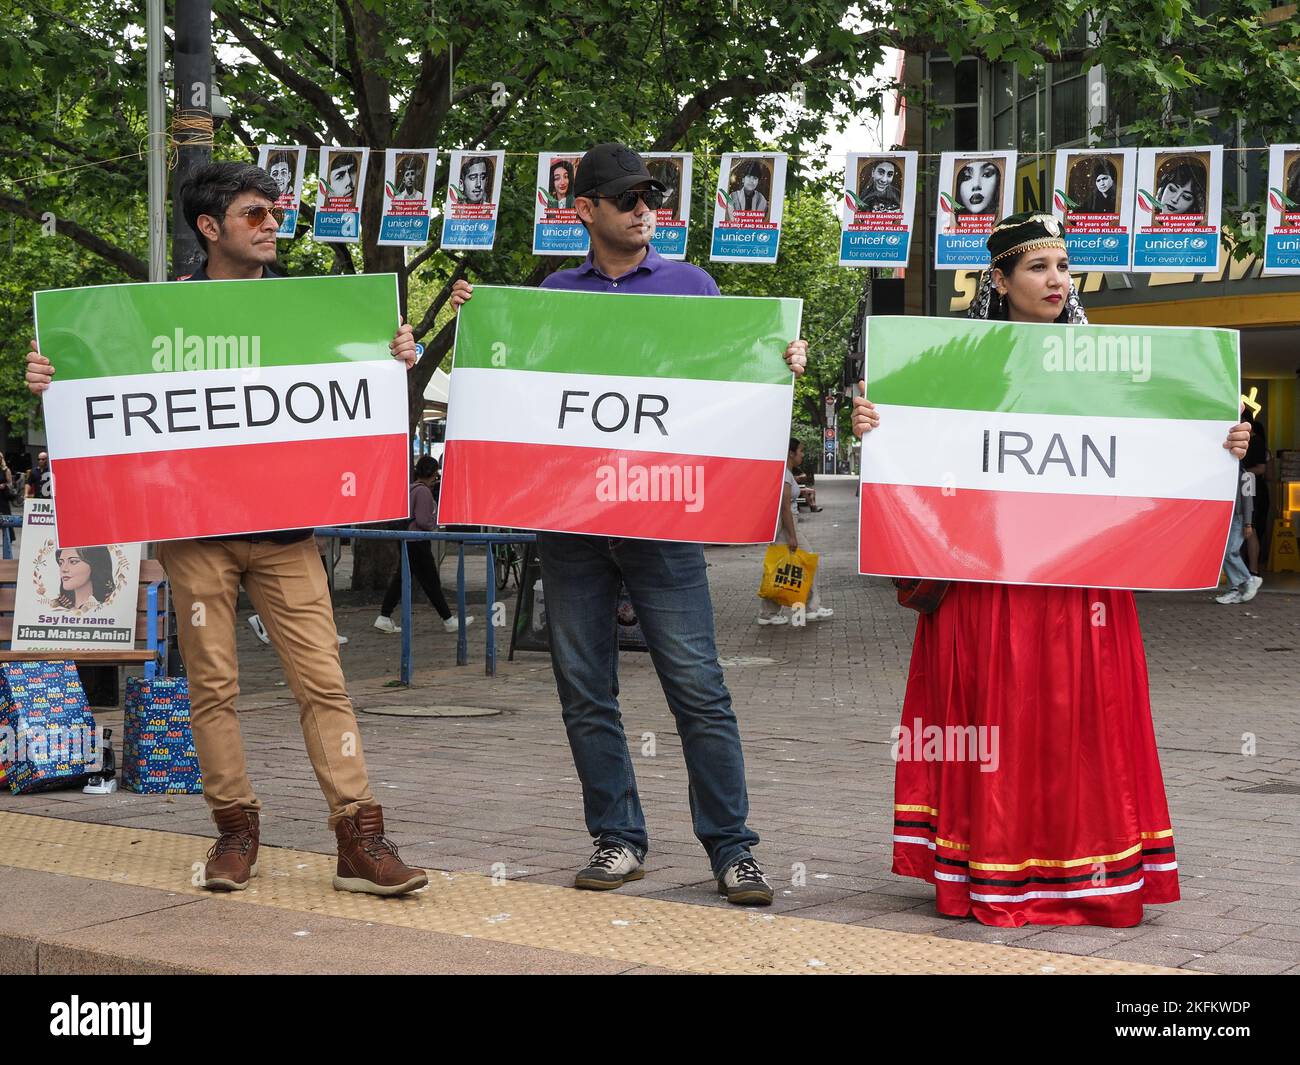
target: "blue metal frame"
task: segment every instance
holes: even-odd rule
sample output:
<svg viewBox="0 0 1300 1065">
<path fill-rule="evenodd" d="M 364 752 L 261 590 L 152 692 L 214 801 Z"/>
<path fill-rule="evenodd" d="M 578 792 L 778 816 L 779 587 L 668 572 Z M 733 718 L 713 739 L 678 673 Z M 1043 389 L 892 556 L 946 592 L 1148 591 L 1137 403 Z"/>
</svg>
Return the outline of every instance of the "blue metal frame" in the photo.
<svg viewBox="0 0 1300 1065">
<path fill-rule="evenodd" d="M 409 541 L 453 541 L 458 543 L 457 572 L 457 608 L 458 624 L 456 665 L 468 664 L 468 645 L 465 618 L 466 603 L 465 584 L 465 548 L 467 544 L 481 544 L 489 546 L 486 552 L 486 599 L 485 675 L 494 677 L 496 670 L 496 644 L 493 617 L 496 607 L 494 558 L 490 545 L 505 543 L 515 544 L 535 542 L 536 536 L 530 533 L 462 533 L 405 531 L 344 527 L 326 527 L 315 529 L 315 535 L 328 537 Z M 409 563 L 404 544 L 400 551 L 402 576 L 402 619 L 401 684 L 410 686 L 412 679 L 411 634 L 411 587 Z"/>
</svg>

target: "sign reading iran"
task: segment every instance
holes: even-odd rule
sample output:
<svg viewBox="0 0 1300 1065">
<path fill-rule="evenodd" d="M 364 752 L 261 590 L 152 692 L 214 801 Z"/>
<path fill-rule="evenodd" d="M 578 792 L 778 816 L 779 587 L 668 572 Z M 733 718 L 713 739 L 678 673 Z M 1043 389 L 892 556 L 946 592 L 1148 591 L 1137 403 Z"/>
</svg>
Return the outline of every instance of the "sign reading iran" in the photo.
<svg viewBox="0 0 1300 1065">
<path fill-rule="evenodd" d="M 460 311 L 450 389 L 439 522 L 707 543 L 764 543 L 772 541 L 778 520 L 791 413 L 792 376 L 782 357 L 788 342 L 798 336 L 802 302 L 794 299 L 629 295 L 480 286 Z"/>
<path fill-rule="evenodd" d="M 1230 526 L 1238 465 L 1222 444 L 1238 417 L 1239 375 L 1238 333 L 1219 329 L 1019 324 L 934 318 L 875 316 L 867 325 L 867 393 L 880 411 L 880 426 L 863 439 L 859 552 L 861 573 L 912 578 L 1107 588 L 1180 590 L 1216 587 Z"/>
<path fill-rule="evenodd" d="M 54 480 L 59 544 L 61 548 L 224 535 L 401 518 L 407 514 L 408 437 L 405 371 L 388 349 L 399 320 L 394 274 L 289 279 L 118 285 L 38 292 L 35 296 L 38 345 L 57 370 L 43 401 Z"/>
</svg>

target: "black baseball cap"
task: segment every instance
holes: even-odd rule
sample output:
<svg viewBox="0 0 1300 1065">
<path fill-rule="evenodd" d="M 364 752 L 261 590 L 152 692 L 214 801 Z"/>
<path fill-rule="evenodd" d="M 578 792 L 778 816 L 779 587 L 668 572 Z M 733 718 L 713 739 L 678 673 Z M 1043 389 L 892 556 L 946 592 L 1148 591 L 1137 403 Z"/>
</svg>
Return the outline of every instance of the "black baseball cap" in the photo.
<svg viewBox="0 0 1300 1065">
<path fill-rule="evenodd" d="M 652 177 L 640 155 L 623 144 L 616 142 L 604 142 L 593 147 L 583 156 L 579 164 L 574 184 L 574 196 L 616 196 L 639 184 L 648 182 L 652 188 L 664 193 L 668 189 L 663 183 Z"/>
</svg>

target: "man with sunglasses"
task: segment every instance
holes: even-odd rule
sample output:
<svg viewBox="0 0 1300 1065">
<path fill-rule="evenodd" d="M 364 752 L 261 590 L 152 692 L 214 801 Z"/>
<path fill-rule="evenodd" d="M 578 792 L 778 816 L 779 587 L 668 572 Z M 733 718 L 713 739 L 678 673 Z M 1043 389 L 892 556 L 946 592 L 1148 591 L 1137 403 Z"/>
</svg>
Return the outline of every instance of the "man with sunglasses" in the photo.
<svg viewBox="0 0 1300 1065">
<path fill-rule="evenodd" d="M 739 729 L 718 659 L 704 552 L 699 544 L 538 532 L 553 666 L 567 734 L 582 787 L 586 825 L 596 844 L 593 856 L 574 881 L 577 888 L 605 891 L 642 878 L 648 837 L 617 701 L 617 640 L 614 619 L 621 583 L 627 587 L 682 742 L 695 833 L 707 851 L 720 894 L 739 905 L 770 905 L 774 891 L 750 851 L 759 838 L 747 825 L 748 799 Z M 545 288 L 612 293 L 719 296 L 716 282 L 699 267 L 662 258 L 650 245 L 666 186 L 651 175 L 640 155 L 619 143 L 595 145 L 580 161 L 575 180 L 576 212 L 590 235 L 591 251 L 581 267 L 553 272 L 541 285 Z M 793 372 L 804 372 L 807 342 L 793 339 L 784 355 Z M 472 296 L 472 286 L 462 280 L 453 287 L 452 303 L 457 308 Z"/>
<path fill-rule="evenodd" d="M 192 729 L 207 801 L 220 832 L 206 862 L 203 886 L 216 891 L 244 890 L 257 872 L 260 804 L 249 779 L 235 704 L 238 693 L 235 629 L 236 600 L 242 583 L 262 619 L 297 702 L 308 754 L 329 808 L 329 822 L 338 840 L 337 889 L 389 896 L 405 894 L 427 884 L 425 871 L 406 866 L 384 833 L 383 814 L 370 789 L 355 715 L 345 687 L 328 584 L 310 529 L 260 532 L 242 536 L 165 542 L 156 547 L 174 597 L 180 646 L 189 679 Z M 276 232 L 284 214 L 274 203 L 280 190 L 263 169 L 243 163 L 213 163 L 196 170 L 181 192 L 184 215 L 206 253 L 206 262 L 186 280 L 246 280 L 276 277 Z M 48 387 L 55 369 L 32 342 L 25 375 L 30 390 L 38 395 Z M 417 359 L 411 326 L 402 324 L 389 348 L 408 367 Z"/>
</svg>

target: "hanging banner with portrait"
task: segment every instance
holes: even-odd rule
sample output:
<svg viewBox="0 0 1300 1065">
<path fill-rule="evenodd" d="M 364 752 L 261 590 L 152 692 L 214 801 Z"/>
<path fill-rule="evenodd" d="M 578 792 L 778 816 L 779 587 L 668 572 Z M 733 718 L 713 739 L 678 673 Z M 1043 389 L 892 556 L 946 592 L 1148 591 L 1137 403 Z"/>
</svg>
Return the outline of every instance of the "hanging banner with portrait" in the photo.
<svg viewBox="0 0 1300 1065">
<path fill-rule="evenodd" d="M 139 543 L 58 549 L 53 500 L 26 499 L 15 596 L 12 650 L 21 651 L 109 650 L 134 647 L 138 592 L 140 552 Z"/>
<path fill-rule="evenodd" d="M 1270 146 L 1266 214 L 1264 275 L 1300 274 L 1300 144 L 1283 144 Z"/>
<path fill-rule="evenodd" d="M 389 149 L 385 151 L 384 170 L 384 196 L 378 246 L 422 246 L 428 242 L 433 188 L 437 156 L 437 149 Z"/>
<path fill-rule="evenodd" d="M 1143 148 L 1138 151 L 1136 203 L 1134 218 L 1135 241 L 1133 271 L 1150 273 L 1193 272 L 1217 272 L 1220 267 L 1220 228 L 1223 148 L 1217 145 L 1176 148 Z"/>
<path fill-rule="evenodd" d="M 274 204 L 284 210 L 284 218 L 277 232 L 277 239 L 293 239 L 296 234 L 296 228 L 302 196 L 307 148 L 303 146 L 261 145 L 259 149 L 258 166 L 267 171 L 279 190 Z"/>
<path fill-rule="evenodd" d="M 719 182 L 714 199 L 713 230 L 710 259 L 719 262 L 775 263 L 778 255 L 787 158 L 784 153 L 725 153 L 722 158 Z"/>
<path fill-rule="evenodd" d="M 907 267 L 917 179 L 917 152 L 876 152 L 848 154 L 841 210 L 842 229 L 839 262 L 840 266 L 885 267 Z"/>
<path fill-rule="evenodd" d="M 453 150 L 451 154 L 440 246 L 447 250 L 490 250 L 494 245 L 505 155 L 504 150 L 488 151 Z"/>
<path fill-rule="evenodd" d="M 660 152 L 640 153 L 652 177 L 664 186 L 663 200 L 656 213 L 656 228 L 651 244 L 662 257 L 680 261 L 685 260 L 690 216 L 693 158 L 692 153 Z"/>
<path fill-rule="evenodd" d="M 574 186 L 581 154 L 558 152 L 543 152 L 538 155 L 537 183 L 534 208 L 533 255 L 586 256 L 589 247 L 589 238 L 586 229 L 579 220 L 575 209 Z"/>
<path fill-rule="evenodd" d="M 1051 209 L 1063 226 L 1071 268 L 1103 272 L 1130 271 L 1133 255 L 1132 221 L 1136 189 L 1136 149 L 1130 148 L 1057 150 Z"/>
<path fill-rule="evenodd" d="M 355 243 L 360 241 L 360 212 L 369 152 L 368 147 L 321 147 L 315 220 L 313 226 L 313 238 L 319 242 Z"/>
<path fill-rule="evenodd" d="M 935 268 L 940 269 L 982 269 L 988 266 L 989 256 L 985 242 L 998 221 L 1014 212 L 1016 153 L 1012 151 L 981 152 L 945 152 L 941 154 L 936 214 Z"/>
</svg>

